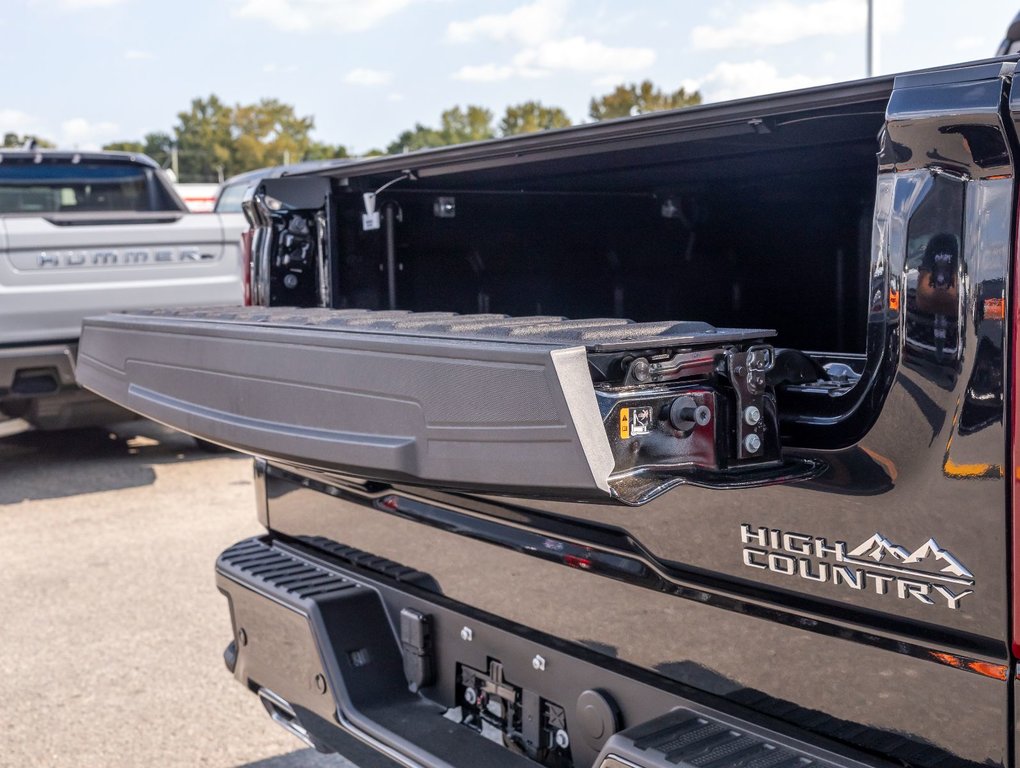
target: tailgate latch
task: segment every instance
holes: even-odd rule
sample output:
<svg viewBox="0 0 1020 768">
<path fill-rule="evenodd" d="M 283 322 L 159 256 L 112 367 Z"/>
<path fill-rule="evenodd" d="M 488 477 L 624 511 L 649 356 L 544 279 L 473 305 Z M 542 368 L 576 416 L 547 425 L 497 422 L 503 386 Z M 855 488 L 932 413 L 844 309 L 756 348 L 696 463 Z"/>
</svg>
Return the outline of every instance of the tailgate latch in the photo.
<svg viewBox="0 0 1020 768">
<path fill-rule="evenodd" d="M 621 362 L 622 382 L 605 381 L 596 384 L 596 395 L 616 466 L 609 483 L 614 496 L 627 504 L 641 504 L 682 481 L 716 488 L 764 481 L 783 465 L 775 393 L 767 375 L 776 361 L 773 346 L 760 343 L 746 345 L 699 346 L 678 351 L 649 352 Z"/>
</svg>

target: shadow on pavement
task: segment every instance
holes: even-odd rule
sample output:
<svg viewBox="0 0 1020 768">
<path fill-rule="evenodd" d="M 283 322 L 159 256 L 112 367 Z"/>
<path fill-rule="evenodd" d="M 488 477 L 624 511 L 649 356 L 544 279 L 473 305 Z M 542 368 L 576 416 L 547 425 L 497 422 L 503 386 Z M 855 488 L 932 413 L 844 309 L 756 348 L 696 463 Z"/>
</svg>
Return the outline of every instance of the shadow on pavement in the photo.
<svg viewBox="0 0 1020 768">
<path fill-rule="evenodd" d="M 139 420 L 104 427 L 44 432 L 6 422 L 0 432 L 0 504 L 15 504 L 22 501 L 65 497 L 85 493 L 151 485 L 155 479 L 154 465 L 207 459 L 213 456 L 245 458 L 238 454 L 226 452 L 214 453 L 199 448 L 191 437 L 147 421 Z"/>
<path fill-rule="evenodd" d="M 357 768 L 354 764 L 337 755 L 324 755 L 312 749 L 306 749 L 237 766 L 237 768 Z"/>
</svg>

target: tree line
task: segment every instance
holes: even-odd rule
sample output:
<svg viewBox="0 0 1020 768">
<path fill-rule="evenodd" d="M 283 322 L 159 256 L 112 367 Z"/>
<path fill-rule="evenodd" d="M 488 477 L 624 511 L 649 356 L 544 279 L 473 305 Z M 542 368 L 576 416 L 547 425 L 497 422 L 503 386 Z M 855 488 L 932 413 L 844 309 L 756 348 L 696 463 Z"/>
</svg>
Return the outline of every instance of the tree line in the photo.
<svg viewBox="0 0 1020 768">
<path fill-rule="evenodd" d="M 173 168 L 181 182 L 215 181 L 256 168 L 309 160 L 349 157 L 349 152 L 345 145 L 324 143 L 313 139 L 314 117 L 297 115 L 293 106 L 268 98 L 253 104 L 227 105 L 215 95 L 193 99 L 188 110 L 180 112 L 171 131 L 147 133 L 141 140 L 118 141 L 105 145 L 104 149 L 145 153 L 166 168 Z M 563 109 L 533 101 L 507 106 L 499 120 L 490 109 L 475 105 L 455 106 L 441 112 L 438 126 L 418 124 L 402 132 L 382 150 L 373 148 L 366 156 L 397 153 L 570 126 L 572 122 Z M 647 80 L 640 83 L 622 84 L 589 102 L 588 118 L 598 121 L 701 104 L 700 92 L 684 90 L 664 91 Z M 43 138 L 6 133 L 3 139 L 3 147 L 22 146 L 26 140 L 35 139 L 40 148 L 54 145 Z"/>
</svg>

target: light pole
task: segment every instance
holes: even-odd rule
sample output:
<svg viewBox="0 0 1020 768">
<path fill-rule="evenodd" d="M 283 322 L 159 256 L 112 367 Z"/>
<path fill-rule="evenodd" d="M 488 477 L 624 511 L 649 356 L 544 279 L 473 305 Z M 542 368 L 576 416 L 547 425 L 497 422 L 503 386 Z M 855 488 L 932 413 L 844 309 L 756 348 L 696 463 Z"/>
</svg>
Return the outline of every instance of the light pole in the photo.
<svg viewBox="0 0 1020 768">
<path fill-rule="evenodd" d="M 175 179 L 179 181 L 179 159 L 178 146 L 176 141 L 172 141 L 170 145 L 170 163 Z"/>
<path fill-rule="evenodd" d="M 866 77 L 870 78 L 873 76 L 874 62 L 874 0 L 867 0 L 866 40 Z"/>
</svg>

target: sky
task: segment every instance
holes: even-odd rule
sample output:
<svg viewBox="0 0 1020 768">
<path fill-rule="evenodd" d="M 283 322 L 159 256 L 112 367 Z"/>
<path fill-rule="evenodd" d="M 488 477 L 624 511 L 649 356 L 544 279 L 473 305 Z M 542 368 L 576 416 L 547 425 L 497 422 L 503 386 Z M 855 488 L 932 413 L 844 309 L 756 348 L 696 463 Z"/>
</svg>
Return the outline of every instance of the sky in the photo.
<svg viewBox="0 0 1020 768">
<path fill-rule="evenodd" d="M 441 111 L 455 105 L 480 104 L 500 116 L 507 105 L 532 100 L 563 108 L 574 122 L 586 121 L 589 100 L 622 83 L 650 79 L 664 90 L 695 89 L 712 102 L 865 77 L 865 0 L 237 0 L 1 0 L 0 5 L 0 133 L 38 134 L 65 148 L 93 149 L 114 140 L 139 140 L 150 131 L 169 132 L 192 99 L 215 94 L 230 105 L 274 97 L 315 118 L 314 138 L 360 153 L 383 147 L 416 123 L 437 125 Z M 876 75 L 991 57 L 1020 5 L 1016 0 L 876 0 Z"/>
</svg>

